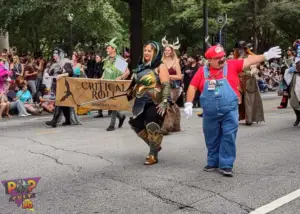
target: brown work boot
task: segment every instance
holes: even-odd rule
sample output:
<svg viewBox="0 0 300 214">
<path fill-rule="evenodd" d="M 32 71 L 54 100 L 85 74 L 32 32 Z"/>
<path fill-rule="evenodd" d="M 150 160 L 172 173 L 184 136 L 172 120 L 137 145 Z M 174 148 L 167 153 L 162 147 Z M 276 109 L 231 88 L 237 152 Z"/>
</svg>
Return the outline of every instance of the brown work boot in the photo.
<svg viewBox="0 0 300 214">
<path fill-rule="evenodd" d="M 161 151 L 162 147 L 160 147 L 157 149 L 157 153 Z M 151 154 L 149 153 L 150 154 L 146 156 L 146 160 L 149 159 Z"/>
<path fill-rule="evenodd" d="M 153 155 L 150 155 L 148 159 L 147 157 L 147 159 L 144 163 L 144 165 L 152 165 L 157 163 L 158 162 L 157 158 Z"/>
</svg>

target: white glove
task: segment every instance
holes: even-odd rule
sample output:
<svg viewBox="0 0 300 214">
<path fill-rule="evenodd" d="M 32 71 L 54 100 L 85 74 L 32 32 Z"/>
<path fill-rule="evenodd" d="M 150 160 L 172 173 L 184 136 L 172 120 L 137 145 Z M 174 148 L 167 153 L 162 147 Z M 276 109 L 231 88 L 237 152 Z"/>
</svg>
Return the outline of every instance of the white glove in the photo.
<svg viewBox="0 0 300 214">
<path fill-rule="evenodd" d="M 187 119 L 192 116 L 193 108 L 192 110 L 193 106 L 193 103 L 191 102 L 186 102 L 184 105 L 185 109 L 184 107 L 184 112 L 186 116 Z"/>
<path fill-rule="evenodd" d="M 267 61 L 269 61 L 271 59 L 276 58 L 280 58 L 282 53 L 282 51 L 279 46 L 277 46 L 270 49 L 270 50 L 264 53 L 264 56 Z"/>
</svg>

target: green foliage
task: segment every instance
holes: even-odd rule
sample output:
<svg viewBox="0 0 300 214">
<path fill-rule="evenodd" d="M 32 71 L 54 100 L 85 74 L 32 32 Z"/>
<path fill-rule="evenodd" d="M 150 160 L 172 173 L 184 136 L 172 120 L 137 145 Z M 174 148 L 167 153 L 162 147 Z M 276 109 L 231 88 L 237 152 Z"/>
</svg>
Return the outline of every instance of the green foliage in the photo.
<svg viewBox="0 0 300 214">
<path fill-rule="evenodd" d="M 115 36 L 118 37 L 120 45 L 128 45 L 128 31 L 119 12 L 117 12 L 110 2 L 106 0 L 98 0 L 94 1 L 90 0 L 81 1 L 65 0 L 14 0 L 8 1 L 2 0 L 3 7 L 0 8 L 0 19 L 1 27 L 8 30 L 10 35 L 10 44 L 18 47 L 19 51 L 29 51 L 33 52 L 37 51 L 50 52 L 55 47 L 62 44 L 67 49 L 71 48 L 70 39 L 70 25 L 66 15 L 70 13 L 74 14 L 74 18 L 72 22 L 73 42 L 74 47 L 76 47 L 87 50 L 103 47 L 103 44 Z"/>
<path fill-rule="evenodd" d="M 0 28 L 7 29 L 10 34 L 10 44 L 18 47 L 19 51 L 42 51 L 47 54 L 55 47 L 61 43 L 70 48 L 70 24 L 67 19 L 67 13 L 74 13 L 74 19 L 72 23 L 74 47 L 85 50 L 101 50 L 105 42 L 116 36 L 121 47 L 129 46 L 129 31 L 130 21 L 129 0 L 86 0 L 82 1 L 66 0 L 0 0 Z M 290 0 L 208 0 L 209 26 L 209 36 L 216 35 L 220 29 L 220 25 L 215 21 L 219 14 L 228 14 L 228 23 L 224 29 L 226 33 L 226 50 L 231 50 L 235 42 L 240 39 L 246 40 L 247 42 L 258 43 L 258 53 L 274 45 L 280 45 L 284 48 L 290 46 L 295 39 L 300 38 L 300 1 Z M 166 35 L 169 42 L 174 42 L 178 36 L 181 44 L 181 52 L 199 52 L 203 43 L 203 0 L 141 0 L 143 4 L 143 41 L 152 40 L 160 41 Z"/>
</svg>

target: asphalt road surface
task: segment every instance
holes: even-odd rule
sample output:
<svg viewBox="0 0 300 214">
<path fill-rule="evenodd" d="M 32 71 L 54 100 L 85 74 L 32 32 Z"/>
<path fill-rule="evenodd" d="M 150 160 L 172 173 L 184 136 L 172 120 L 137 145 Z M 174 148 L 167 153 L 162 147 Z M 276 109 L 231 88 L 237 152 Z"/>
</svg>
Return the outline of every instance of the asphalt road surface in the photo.
<svg viewBox="0 0 300 214">
<path fill-rule="evenodd" d="M 171 213 L 178 214 L 198 213 L 205 214 L 226 214 L 263 213 L 282 214 L 292 214 L 299 213 L 300 201 L 298 192 L 291 194 L 300 188 L 300 127 L 293 127 L 295 117 L 291 107 L 280 111 L 276 108 L 281 98 L 268 94 L 264 98 L 264 103 L 266 122 L 248 127 L 241 120 L 237 142 L 237 158 L 235 165 L 233 178 L 227 178 L 216 172 L 207 173 L 202 170 L 206 163 L 206 151 L 202 129 L 202 119 L 195 115 L 187 121 L 182 115 L 182 132 L 171 134 L 163 139 L 163 148 L 159 155 L 159 164 L 144 167 L 143 163 L 148 152 L 146 144 L 136 136 L 130 128 L 126 120 L 124 127 L 113 132 L 105 132 L 110 119 L 104 111 L 105 118 L 95 119 L 91 116 L 85 116 L 81 118 L 83 125 L 68 127 L 48 128 L 43 123 L 52 116 L 17 118 L 0 121 L 0 152 L 1 158 L 0 179 L 4 180 L 33 177 L 42 177 L 34 191 L 36 197 L 33 201 L 35 213 L 58 214 L 94 214 L 98 213 L 153 214 Z M 33 213 L 18 207 L 13 202 L 9 202 L 9 195 L 5 195 L 5 187 L 1 185 L 0 190 L 0 214 L 27 213 Z M 130 112 L 125 114 L 130 117 Z"/>
</svg>

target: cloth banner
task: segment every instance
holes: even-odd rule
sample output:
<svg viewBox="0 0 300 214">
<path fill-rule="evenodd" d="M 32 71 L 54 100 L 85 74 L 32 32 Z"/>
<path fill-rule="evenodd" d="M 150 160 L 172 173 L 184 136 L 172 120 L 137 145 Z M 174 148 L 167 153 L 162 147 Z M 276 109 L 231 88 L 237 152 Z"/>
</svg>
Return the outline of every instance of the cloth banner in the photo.
<svg viewBox="0 0 300 214">
<path fill-rule="evenodd" d="M 82 107 L 91 109 L 114 110 L 118 110 L 131 111 L 132 106 L 133 102 L 129 102 L 126 95 L 127 91 L 131 84 L 131 80 L 102 80 L 98 79 L 76 78 L 64 77 L 66 78 L 61 78 L 57 81 L 56 98 L 56 106 L 65 106 L 77 108 L 78 107 Z"/>
</svg>

